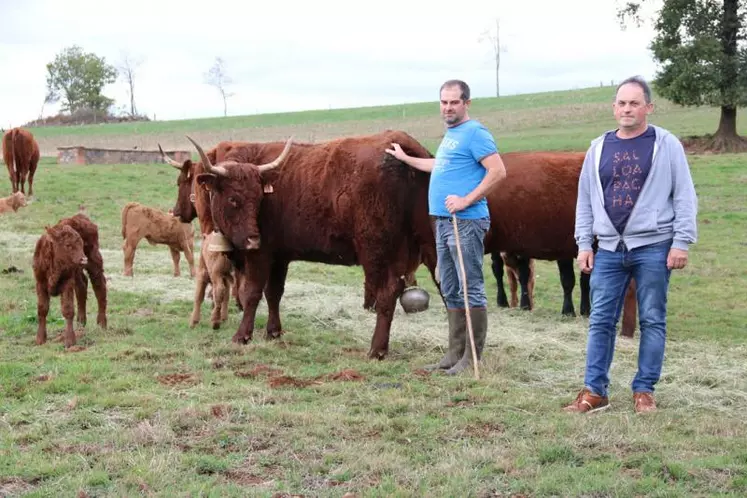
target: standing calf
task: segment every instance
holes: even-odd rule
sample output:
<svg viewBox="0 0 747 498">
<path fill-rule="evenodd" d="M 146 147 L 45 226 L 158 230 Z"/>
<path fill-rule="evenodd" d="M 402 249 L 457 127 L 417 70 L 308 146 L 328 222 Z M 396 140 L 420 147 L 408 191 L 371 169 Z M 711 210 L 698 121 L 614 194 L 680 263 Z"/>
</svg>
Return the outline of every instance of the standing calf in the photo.
<svg viewBox="0 0 747 498">
<path fill-rule="evenodd" d="M 0 214 L 13 211 L 13 212 L 17 212 L 19 208 L 27 206 L 25 195 L 21 192 L 15 192 L 15 193 L 7 197 L 0 199 Z"/>
<path fill-rule="evenodd" d="M 33 264 L 38 303 L 38 327 L 36 341 L 38 345 L 45 344 L 47 337 L 46 323 L 50 302 L 50 296 L 61 296 L 61 304 L 62 314 L 65 319 L 64 344 L 66 348 L 74 345 L 76 341 L 72 323 L 74 314 L 74 293 L 78 293 L 78 284 L 83 266 L 87 264 L 87 259 L 84 253 L 84 244 L 80 235 L 70 226 L 59 224 L 53 227 L 46 227 L 45 232 L 38 241 L 35 248 Z"/>
<path fill-rule="evenodd" d="M 191 278 L 195 274 L 193 258 L 194 232 L 191 223 L 182 223 L 175 217 L 153 208 L 134 202 L 130 202 L 123 207 L 122 214 L 122 228 L 124 259 L 124 276 L 133 276 L 133 266 L 135 251 L 140 240 L 144 237 L 151 245 L 164 244 L 169 246 L 174 266 L 174 276 L 180 276 L 179 263 L 181 250 L 184 254 L 189 264 Z"/>
<path fill-rule="evenodd" d="M 72 217 L 60 220 L 59 225 L 66 225 L 71 227 L 81 236 L 84 246 L 84 251 L 87 261 L 85 268 L 91 281 L 98 305 L 97 324 L 104 329 L 108 326 L 106 314 L 107 306 L 107 288 L 103 260 L 99 247 L 99 240 L 98 227 L 85 214 L 77 214 Z M 78 302 L 78 323 L 82 326 L 86 326 L 86 306 L 88 279 L 84 273 L 80 272 L 79 278 L 76 282 L 76 295 Z"/>
<path fill-rule="evenodd" d="M 19 191 L 25 193 L 25 183 L 28 175 L 29 189 L 28 195 L 33 196 L 33 179 L 40 157 L 40 152 L 38 144 L 30 132 L 20 128 L 13 128 L 4 133 L 2 146 L 3 150 L 3 155 L 8 171 L 12 187 L 12 192 L 15 193 Z"/>
</svg>

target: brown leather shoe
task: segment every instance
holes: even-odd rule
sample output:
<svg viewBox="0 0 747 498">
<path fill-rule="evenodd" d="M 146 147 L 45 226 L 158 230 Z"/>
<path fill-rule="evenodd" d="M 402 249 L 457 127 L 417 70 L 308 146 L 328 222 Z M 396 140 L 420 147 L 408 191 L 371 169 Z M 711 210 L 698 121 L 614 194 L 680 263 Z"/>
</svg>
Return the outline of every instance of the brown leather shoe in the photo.
<svg viewBox="0 0 747 498">
<path fill-rule="evenodd" d="M 584 388 L 579 393 L 574 401 L 570 404 L 563 408 L 563 411 L 577 413 L 590 413 L 603 410 L 609 407 L 609 401 L 607 397 L 600 396 L 593 393 L 588 389 Z"/>
<path fill-rule="evenodd" d="M 635 392 L 633 395 L 635 412 L 638 414 L 653 412 L 657 410 L 656 404 L 653 393 L 649 392 Z"/>
</svg>

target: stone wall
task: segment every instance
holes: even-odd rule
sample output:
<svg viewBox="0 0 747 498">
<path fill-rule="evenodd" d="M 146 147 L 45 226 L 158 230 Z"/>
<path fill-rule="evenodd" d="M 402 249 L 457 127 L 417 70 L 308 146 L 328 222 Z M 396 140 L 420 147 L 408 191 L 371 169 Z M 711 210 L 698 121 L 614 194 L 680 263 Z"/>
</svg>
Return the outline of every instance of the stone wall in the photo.
<svg viewBox="0 0 747 498">
<path fill-rule="evenodd" d="M 139 164 L 164 163 L 162 156 L 158 150 L 116 149 L 111 149 L 89 148 L 81 146 L 73 146 L 71 147 L 58 147 L 57 152 L 58 163 L 63 164 Z M 182 150 L 164 151 L 173 159 L 181 164 L 186 160 L 191 158 L 191 152 Z"/>
</svg>

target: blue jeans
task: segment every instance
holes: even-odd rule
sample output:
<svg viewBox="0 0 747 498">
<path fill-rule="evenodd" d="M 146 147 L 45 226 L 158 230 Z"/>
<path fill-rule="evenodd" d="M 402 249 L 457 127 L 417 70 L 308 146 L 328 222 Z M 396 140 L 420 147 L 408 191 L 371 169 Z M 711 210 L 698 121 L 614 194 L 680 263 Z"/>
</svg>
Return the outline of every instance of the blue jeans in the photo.
<svg viewBox="0 0 747 498">
<path fill-rule="evenodd" d="M 623 246 L 614 252 L 600 249 L 596 254 L 590 281 L 592 302 L 587 347 L 585 386 L 597 395 L 608 396 L 609 372 L 614 353 L 616 334 L 616 325 L 621 313 L 625 293 L 632 277 L 636 280 L 640 325 L 640 338 L 637 373 L 632 383 L 632 391 L 637 392 L 653 392 L 661 373 L 665 349 L 667 292 L 671 272 L 666 265 L 667 258 L 672 242 L 671 240 L 629 250 Z"/>
<path fill-rule="evenodd" d="M 467 280 L 467 295 L 470 308 L 487 308 L 487 299 L 485 290 L 483 269 L 484 249 L 484 238 L 490 226 L 490 218 L 478 219 L 457 219 L 457 227 Z M 458 256 L 455 233 L 451 218 L 445 218 L 437 217 L 435 221 L 436 231 L 436 243 L 441 291 L 448 309 L 465 309 L 462 276 Z"/>
</svg>

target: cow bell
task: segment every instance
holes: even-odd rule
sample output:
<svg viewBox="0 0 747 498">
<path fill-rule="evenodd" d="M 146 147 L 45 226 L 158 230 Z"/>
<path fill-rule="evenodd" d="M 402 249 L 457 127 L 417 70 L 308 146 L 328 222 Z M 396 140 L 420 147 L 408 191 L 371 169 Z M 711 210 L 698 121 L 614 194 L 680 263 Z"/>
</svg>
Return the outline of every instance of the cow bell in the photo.
<svg viewBox="0 0 747 498">
<path fill-rule="evenodd" d="M 400 303 L 403 309 L 407 313 L 415 313 L 427 310 L 428 308 L 430 298 L 428 292 L 419 287 L 413 286 L 405 289 L 400 297 Z"/>
<path fill-rule="evenodd" d="M 207 247 L 208 251 L 213 252 L 231 252 L 233 249 L 233 247 L 229 241 L 221 232 L 217 231 L 213 231 L 207 238 Z"/>
</svg>

